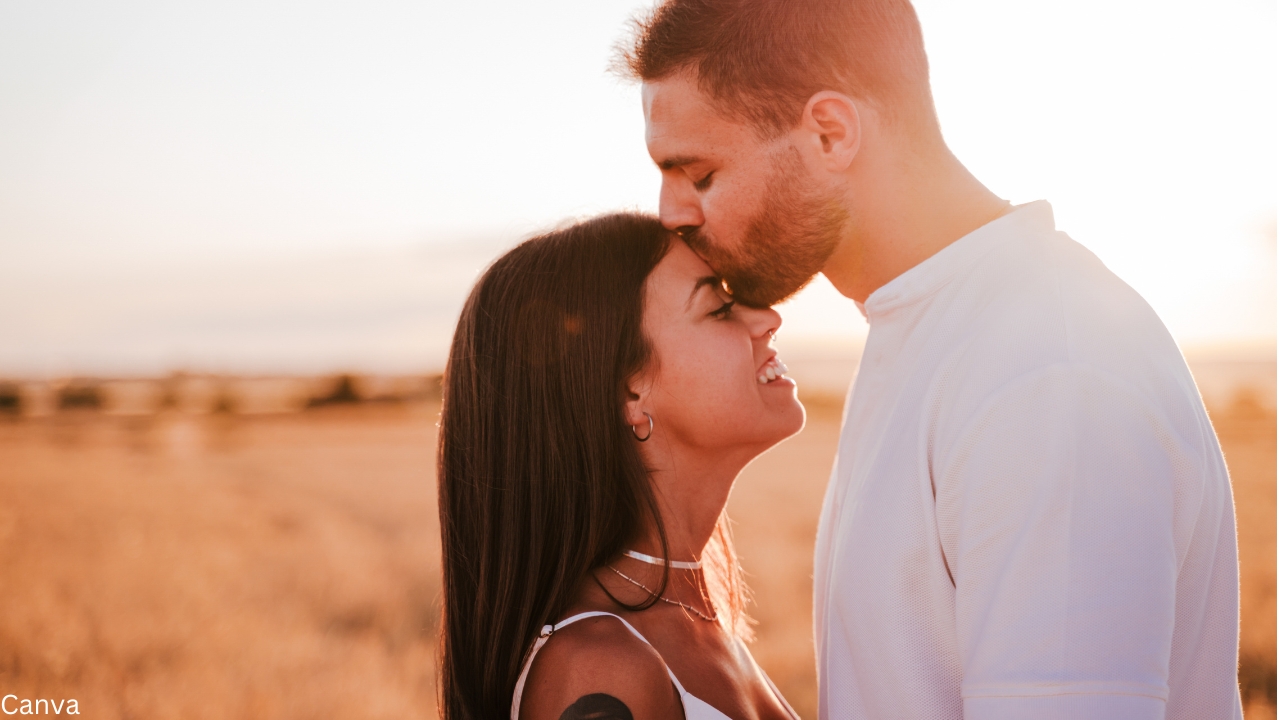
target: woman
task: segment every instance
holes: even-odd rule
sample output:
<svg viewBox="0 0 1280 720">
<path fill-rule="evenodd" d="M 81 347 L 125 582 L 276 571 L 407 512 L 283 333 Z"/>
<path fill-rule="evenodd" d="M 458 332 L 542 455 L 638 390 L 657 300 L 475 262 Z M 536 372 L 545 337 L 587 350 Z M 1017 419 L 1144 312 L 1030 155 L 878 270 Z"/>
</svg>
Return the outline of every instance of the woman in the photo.
<svg viewBox="0 0 1280 720">
<path fill-rule="evenodd" d="M 526 241 L 495 262 L 480 279 L 465 305 L 451 348 L 440 428 L 439 473 L 444 575 L 442 705 L 447 720 L 509 717 L 513 719 L 794 718 L 790 709 L 747 651 L 744 592 L 724 510 L 733 481 L 750 460 L 803 427 L 804 412 L 770 342 L 781 321 L 776 311 L 736 306 L 706 263 L 649 216 L 615 213 Z"/>
</svg>

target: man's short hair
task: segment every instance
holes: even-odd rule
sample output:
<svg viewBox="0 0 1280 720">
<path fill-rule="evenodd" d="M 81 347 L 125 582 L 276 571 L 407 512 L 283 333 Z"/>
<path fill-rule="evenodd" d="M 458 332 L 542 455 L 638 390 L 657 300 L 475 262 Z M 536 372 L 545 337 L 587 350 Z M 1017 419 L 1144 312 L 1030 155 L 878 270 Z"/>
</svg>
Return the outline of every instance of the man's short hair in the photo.
<svg viewBox="0 0 1280 720">
<path fill-rule="evenodd" d="M 693 70 L 700 89 L 731 116 L 748 122 L 771 135 L 795 128 L 810 97 L 821 90 L 834 90 L 871 103 L 894 122 L 913 128 L 936 125 L 929 83 L 928 68 L 919 21 L 909 0 L 665 0 L 646 16 L 635 21 L 635 37 L 620 48 L 619 71 L 642 81 L 655 81 L 685 70 Z"/>
</svg>

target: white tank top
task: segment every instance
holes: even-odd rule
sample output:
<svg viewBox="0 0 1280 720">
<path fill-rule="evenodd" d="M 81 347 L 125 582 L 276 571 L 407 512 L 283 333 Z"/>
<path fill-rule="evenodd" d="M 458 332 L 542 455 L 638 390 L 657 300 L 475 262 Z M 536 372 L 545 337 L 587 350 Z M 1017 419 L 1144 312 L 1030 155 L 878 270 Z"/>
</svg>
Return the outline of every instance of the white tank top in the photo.
<svg viewBox="0 0 1280 720">
<path fill-rule="evenodd" d="M 652 647 L 651 643 L 623 618 L 612 613 L 597 611 L 589 611 L 572 616 L 554 625 L 544 626 L 525 659 L 522 670 L 514 690 L 511 712 L 511 720 L 518 720 L 523 691 L 532 662 L 537 653 L 550 638 L 553 633 L 573 623 L 586 618 L 606 616 L 616 618 L 636 637 Z M 667 673 L 680 696 L 686 720 L 731 720 L 728 716 L 702 700 L 687 692 L 668 666 Z M 766 674 L 766 679 L 775 695 L 795 720 L 799 720 L 794 712 L 781 696 Z"/>
</svg>

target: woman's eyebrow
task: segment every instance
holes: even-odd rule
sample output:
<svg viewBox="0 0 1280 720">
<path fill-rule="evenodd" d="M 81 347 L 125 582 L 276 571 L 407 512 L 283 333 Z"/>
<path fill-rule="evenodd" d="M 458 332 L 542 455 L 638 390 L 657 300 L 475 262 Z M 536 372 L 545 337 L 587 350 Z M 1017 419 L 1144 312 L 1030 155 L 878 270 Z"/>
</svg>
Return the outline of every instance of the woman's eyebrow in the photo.
<svg viewBox="0 0 1280 720">
<path fill-rule="evenodd" d="M 719 286 L 721 282 L 720 278 L 715 276 L 706 276 L 698 279 L 695 283 L 686 303 L 686 310 L 690 307 L 695 297 L 700 289 L 705 286 Z"/>
</svg>

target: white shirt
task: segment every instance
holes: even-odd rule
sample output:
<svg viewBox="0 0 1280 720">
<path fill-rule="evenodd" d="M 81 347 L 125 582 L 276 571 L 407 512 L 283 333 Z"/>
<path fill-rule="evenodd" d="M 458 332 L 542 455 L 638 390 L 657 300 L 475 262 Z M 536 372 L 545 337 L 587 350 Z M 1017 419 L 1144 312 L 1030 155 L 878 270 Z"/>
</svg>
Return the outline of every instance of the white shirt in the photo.
<svg viewBox="0 0 1280 720">
<path fill-rule="evenodd" d="M 1025 205 L 962 238 L 873 293 L 862 307 L 871 327 L 856 381 L 848 398 L 838 456 L 824 503 L 815 553 L 815 622 L 821 718 L 1044 719 L 1241 718 L 1237 681 L 1238 579 L 1233 503 L 1225 463 L 1201 400 L 1179 350 L 1152 309 L 1088 251 L 1054 228 L 1051 206 L 1042 201 Z"/>
</svg>

